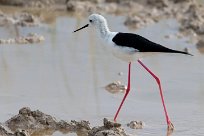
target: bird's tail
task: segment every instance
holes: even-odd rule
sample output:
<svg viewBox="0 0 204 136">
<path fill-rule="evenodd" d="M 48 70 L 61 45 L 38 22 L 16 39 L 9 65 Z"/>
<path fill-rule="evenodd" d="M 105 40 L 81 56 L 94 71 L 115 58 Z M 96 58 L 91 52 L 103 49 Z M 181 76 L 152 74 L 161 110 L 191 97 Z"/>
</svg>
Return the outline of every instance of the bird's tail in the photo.
<svg viewBox="0 0 204 136">
<path fill-rule="evenodd" d="M 187 51 L 181 51 L 175 50 L 171 50 L 171 53 L 178 53 L 187 55 L 194 56 L 191 54 Z"/>
</svg>

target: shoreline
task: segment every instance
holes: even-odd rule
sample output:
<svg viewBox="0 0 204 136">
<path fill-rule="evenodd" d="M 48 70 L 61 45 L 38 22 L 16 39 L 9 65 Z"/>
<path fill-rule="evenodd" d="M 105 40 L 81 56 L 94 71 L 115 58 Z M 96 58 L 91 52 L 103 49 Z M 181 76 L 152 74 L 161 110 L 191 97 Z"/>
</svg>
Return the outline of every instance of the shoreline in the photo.
<svg viewBox="0 0 204 136">
<path fill-rule="evenodd" d="M 49 12 L 52 11 L 64 14 L 68 14 L 72 16 L 77 16 L 81 17 L 90 15 L 92 13 L 111 14 L 116 15 L 125 16 L 124 25 L 132 29 L 137 29 L 145 27 L 151 24 L 155 24 L 161 20 L 170 18 L 175 19 L 181 24 L 179 29 L 180 33 L 180 37 L 184 37 L 189 36 L 192 43 L 202 43 L 199 41 L 203 39 L 204 31 L 204 5 L 199 3 L 195 0 L 185 0 L 177 2 L 172 0 L 158 0 L 150 1 L 152 0 L 138 1 L 133 1 L 111 0 L 93 0 L 89 1 L 81 0 L 67 0 L 66 2 L 61 0 L 58 4 L 53 0 L 47 0 L 47 2 L 43 2 L 42 0 L 39 0 L 35 2 L 28 2 L 24 1 L 24 3 L 19 4 L 15 4 L 15 2 L 11 3 L 6 3 L 6 7 L 12 8 L 19 7 L 19 11 L 13 11 L 14 13 L 10 11 L 5 11 L 9 13 L 3 13 L 6 8 L 2 8 L 2 11 L 0 11 L 1 18 L 0 17 L 0 24 L 3 25 L 1 19 L 4 16 L 7 18 L 11 16 L 15 16 L 15 14 L 23 12 L 28 13 L 33 18 L 33 22 L 36 25 L 40 24 L 40 21 L 45 22 L 50 18 L 46 18 L 46 15 L 41 15 L 43 14 L 36 12 L 45 10 Z M 29 5 L 32 8 L 25 8 Z M 18 3 L 18 0 L 15 1 Z"/>
</svg>

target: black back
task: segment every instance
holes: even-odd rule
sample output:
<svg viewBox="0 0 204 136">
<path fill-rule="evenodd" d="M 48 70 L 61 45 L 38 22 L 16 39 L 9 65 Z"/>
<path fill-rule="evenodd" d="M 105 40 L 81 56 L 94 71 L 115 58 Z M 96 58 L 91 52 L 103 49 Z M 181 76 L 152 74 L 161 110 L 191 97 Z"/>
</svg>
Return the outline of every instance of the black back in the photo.
<svg viewBox="0 0 204 136">
<path fill-rule="evenodd" d="M 153 42 L 139 35 L 131 33 L 123 33 L 119 32 L 119 33 L 115 35 L 115 37 L 111 40 L 118 46 L 120 46 L 133 48 L 139 51 L 140 52 L 161 52 L 176 53 L 189 54 L 186 52 L 184 52 L 170 49 L 159 44 Z"/>
</svg>

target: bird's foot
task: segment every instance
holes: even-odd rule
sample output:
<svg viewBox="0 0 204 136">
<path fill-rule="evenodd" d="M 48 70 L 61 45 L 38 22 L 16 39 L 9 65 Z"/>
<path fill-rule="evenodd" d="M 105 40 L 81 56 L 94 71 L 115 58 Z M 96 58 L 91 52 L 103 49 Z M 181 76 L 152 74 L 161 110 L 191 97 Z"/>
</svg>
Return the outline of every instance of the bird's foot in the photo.
<svg viewBox="0 0 204 136">
<path fill-rule="evenodd" d="M 167 133 L 170 134 L 174 131 L 174 125 L 169 121 L 167 128 Z"/>
</svg>

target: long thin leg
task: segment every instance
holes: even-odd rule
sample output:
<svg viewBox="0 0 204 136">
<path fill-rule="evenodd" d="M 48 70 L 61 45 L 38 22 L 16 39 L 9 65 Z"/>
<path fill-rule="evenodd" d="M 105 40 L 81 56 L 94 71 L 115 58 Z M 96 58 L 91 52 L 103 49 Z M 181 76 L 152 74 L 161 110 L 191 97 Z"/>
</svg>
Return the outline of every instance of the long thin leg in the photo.
<svg viewBox="0 0 204 136">
<path fill-rule="evenodd" d="M 163 95 L 162 89 L 160 81 L 160 79 L 149 69 L 139 60 L 138 61 L 152 76 L 153 76 L 157 83 L 159 87 L 160 95 L 161 96 L 162 104 L 163 106 L 166 119 L 166 120 L 168 127 L 169 130 L 173 130 L 174 128 L 174 127 L 169 118 L 166 108 Z"/>
<path fill-rule="evenodd" d="M 130 76 L 131 72 L 130 74 L 131 68 L 131 62 L 129 62 L 128 75 L 128 84 L 126 92 L 119 107 L 114 117 L 114 121 L 116 121 L 116 119 L 124 102 L 130 90 Z"/>
</svg>

